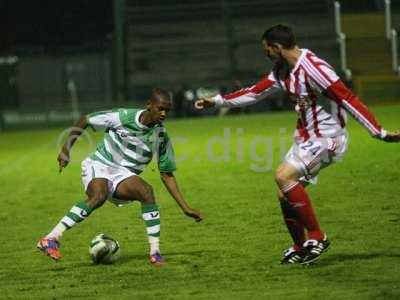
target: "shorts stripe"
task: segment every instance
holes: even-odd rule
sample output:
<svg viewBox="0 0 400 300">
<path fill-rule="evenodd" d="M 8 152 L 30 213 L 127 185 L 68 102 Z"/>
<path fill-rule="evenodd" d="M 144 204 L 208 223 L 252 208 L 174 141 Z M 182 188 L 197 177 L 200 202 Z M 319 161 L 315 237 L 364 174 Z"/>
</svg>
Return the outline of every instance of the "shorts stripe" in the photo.
<svg viewBox="0 0 400 300">
<path fill-rule="evenodd" d="M 310 174 L 310 170 L 317 165 L 318 162 L 319 164 L 321 156 L 323 153 L 322 151 L 321 153 L 319 153 L 312 161 L 311 160 L 307 166 L 307 168 Z"/>
</svg>

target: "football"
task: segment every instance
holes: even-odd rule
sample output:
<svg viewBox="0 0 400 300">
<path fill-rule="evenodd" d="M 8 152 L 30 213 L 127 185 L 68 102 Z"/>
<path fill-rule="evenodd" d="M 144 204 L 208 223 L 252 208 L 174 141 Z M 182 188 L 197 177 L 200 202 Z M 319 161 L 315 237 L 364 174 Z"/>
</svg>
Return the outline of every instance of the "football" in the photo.
<svg viewBox="0 0 400 300">
<path fill-rule="evenodd" d="M 95 264 L 111 264 L 115 262 L 118 258 L 120 253 L 120 247 L 118 241 L 102 233 L 92 239 L 89 249 L 89 253 L 92 260 Z"/>
</svg>

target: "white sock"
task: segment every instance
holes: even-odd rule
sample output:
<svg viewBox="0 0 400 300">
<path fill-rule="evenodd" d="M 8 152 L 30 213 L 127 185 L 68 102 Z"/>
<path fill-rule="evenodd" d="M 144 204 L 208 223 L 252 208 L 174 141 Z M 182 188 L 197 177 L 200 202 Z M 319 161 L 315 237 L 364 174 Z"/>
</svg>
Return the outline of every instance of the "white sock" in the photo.
<svg viewBox="0 0 400 300">
<path fill-rule="evenodd" d="M 47 236 L 46 234 L 46 238 L 49 238 L 59 240 L 64 232 L 65 230 L 66 232 L 67 228 L 62 222 L 59 222 L 52 230 Z"/>
<path fill-rule="evenodd" d="M 159 246 L 159 239 L 158 237 L 148 236 L 148 238 L 150 246 L 150 255 L 152 255 L 158 252 L 159 253 L 160 253 Z"/>
</svg>

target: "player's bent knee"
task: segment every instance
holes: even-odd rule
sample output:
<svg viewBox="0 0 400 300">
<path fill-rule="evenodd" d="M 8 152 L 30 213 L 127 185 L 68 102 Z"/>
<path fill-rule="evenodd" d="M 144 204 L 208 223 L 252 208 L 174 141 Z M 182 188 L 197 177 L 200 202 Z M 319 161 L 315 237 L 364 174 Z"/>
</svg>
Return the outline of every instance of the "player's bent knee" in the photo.
<svg viewBox="0 0 400 300">
<path fill-rule="evenodd" d="M 297 174 L 297 172 L 293 167 L 285 165 L 282 165 L 276 170 L 275 175 L 275 180 L 277 184 L 281 187 L 291 183 L 298 180 L 299 174 Z"/>
<path fill-rule="evenodd" d="M 155 201 L 154 196 L 154 192 L 152 186 L 146 183 L 145 183 L 141 189 L 140 192 L 140 198 L 139 200 L 144 203 L 154 203 Z"/>
<path fill-rule="evenodd" d="M 282 185 L 286 183 L 289 179 L 287 175 L 282 171 L 283 170 L 278 168 L 275 173 L 275 180 L 278 185 Z"/>
<path fill-rule="evenodd" d="M 152 186 L 148 184 L 147 183 L 146 190 L 146 194 L 145 198 L 146 202 L 151 203 L 155 202 L 154 201 L 154 191 Z"/>
<path fill-rule="evenodd" d="M 88 203 L 89 207 L 93 208 L 94 209 L 101 207 L 107 199 L 107 193 L 105 193 L 99 192 L 101 193 L 96 193 L 96 194 L 88 198 Z"/>
<path fill-rule="evenodd" d="M 286 197 L 285 196 L 281 190 L 278 190 L 277 195 L 278 200 L 281 202 L 287 201 Z"/>
</svg>

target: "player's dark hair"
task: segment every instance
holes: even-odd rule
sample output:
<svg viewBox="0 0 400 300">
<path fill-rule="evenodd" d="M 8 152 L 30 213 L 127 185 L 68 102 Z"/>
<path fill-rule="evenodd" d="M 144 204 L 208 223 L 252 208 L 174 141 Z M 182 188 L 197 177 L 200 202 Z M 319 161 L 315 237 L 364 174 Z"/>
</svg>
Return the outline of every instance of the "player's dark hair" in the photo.
<svg viewBox="0 0 400 300">
<path fill-rule="evenodd" d="M 152 91 L 150 98 L 150 101 L 154 102 L 165 101 L 172 101 L 172 99 L 171 94 L 167 91 L 163 89 L 159 88 L 154 88 Z"/>
<path fill-rule="evenodd" d="M 282 47 L 286 49 L 290 49 L 294 47 L 296 44 L 296 39 L 294 34 L 292 28 L 286 25 L 280 24 L 277 25 L 273 26 L 266 30 L 262 36 L 262 40 L 264 40 L 270 45 L 274 43 L 278 43 L 283 46 Z"/>
</svg>

